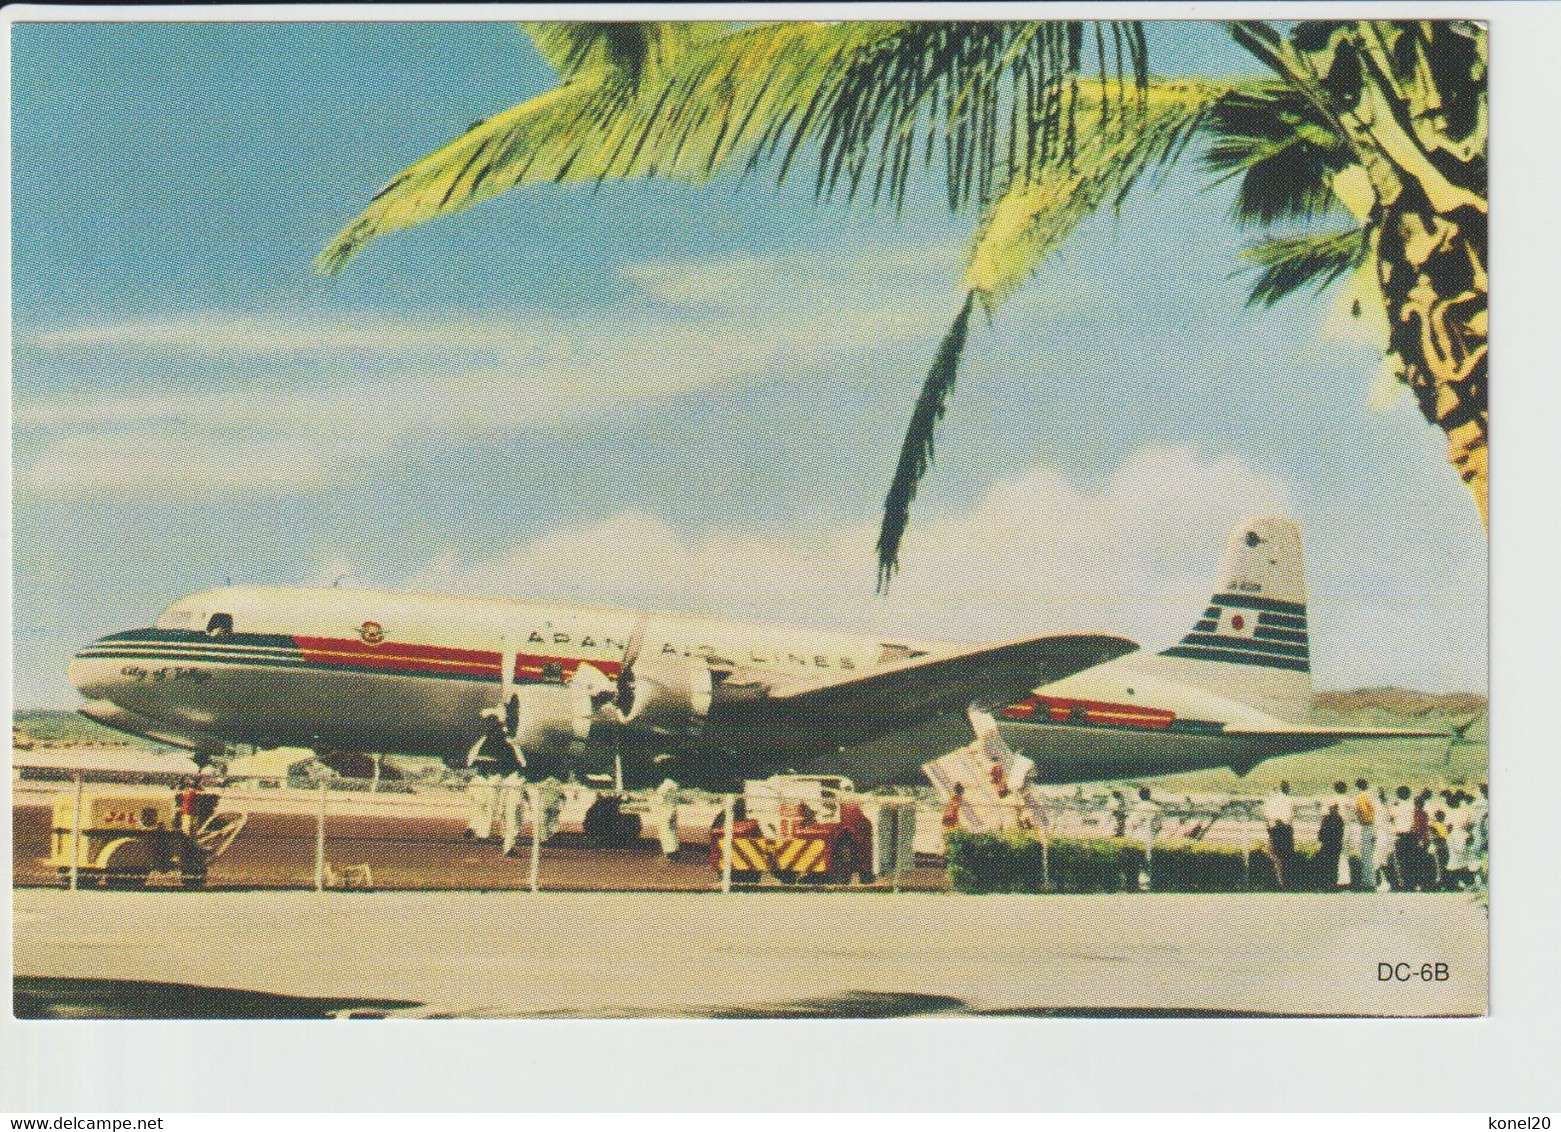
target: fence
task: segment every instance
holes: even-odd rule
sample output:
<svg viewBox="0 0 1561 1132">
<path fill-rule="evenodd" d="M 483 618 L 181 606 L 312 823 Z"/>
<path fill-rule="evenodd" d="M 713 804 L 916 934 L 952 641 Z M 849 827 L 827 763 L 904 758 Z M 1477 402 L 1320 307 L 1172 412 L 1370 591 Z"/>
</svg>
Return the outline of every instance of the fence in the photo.
<svg viewBox="0 0 1561 1132">
<path fill-rule="evenodd" d="M 961 801 L 947 806 L 942 816 L 950 887 L 961 892 L 1066 892 L 1144 890 L 1192 892 L 1269 891 L 1332 891 L 1340 889 L 1452 890 L 1485 886 L 1487 839 L 1484 817 L 1467 809 L 1427 837 L 1404 840 L 1376 828 L 1369 839 L 1350 829 L 1326 849 L 1318 841 L 1324 802 L 1298 802 L 1289 837 L 1276 840 L 1262 816 L 1261 798 L 1182 798 L 1132 804 L 1103 799 L 1031 797 L 1001 804 Z"/>
<path fill-rule="evenodd" d="M 361 781 L 340 780 L 311 787 L 237 785 L 219 789 L 222 810 L 248 814 L 243 832 L 207 871 L 207 887 L 529 890 L 728 890 L 736 885 L 726 870 L 732 851 L 710 844 L 730 830 L 723 796 L 684 791 L 676 798 L 672 842 L 654 796 L 631 797 L 617 813 L 617 822 L 588 822 L 595 793 L 579 787 L 537 788 L 489 783 L 467 791 L 421 786 L 396 791 L 368 790 Z M 1279 884 L 1259 798 L 1161 797 L 1155 805 L 1149 837 L 1142 830 L 1146 817 L 1107 794 L 1058 793 L 995 806 L 963 803 L 960 836 L 951 837 L 945 863 L 945 808 L 925 800 L 915 808 L 915 863 L 878 879 L 876 887 L 978 891 L 1074 891 L 1149 887 L 1156 890 L 1264 890 Z M 60 884 L 57 871 L 43 863 L 49 852 L 50 805 L 69 782 L 26 782 L 13 784 L 13 883 Z M 1285 887 L 1324 887 L 1315 848 L 1318 806 L 1305 801 L 1297 807 L 1296 835 L 1300 846 Z M 1447 862 L 1434 857 L 1421 869 L 1427 886 L 1450 884 Z M 1483 880 L 1483 852 L 1462 880 Z M 178 884 L 178 877 L 155 877 L 153 885 Z M 1405 879 L 1391 859 L 1389 877 Z"/>
</svg>

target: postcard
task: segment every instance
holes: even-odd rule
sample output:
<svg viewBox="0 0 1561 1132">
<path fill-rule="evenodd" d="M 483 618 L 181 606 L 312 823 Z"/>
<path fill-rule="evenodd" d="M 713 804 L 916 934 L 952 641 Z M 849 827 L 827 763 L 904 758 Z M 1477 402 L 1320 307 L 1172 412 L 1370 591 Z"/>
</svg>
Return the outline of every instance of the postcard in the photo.
<svg viewBox="0 0 1561 1132">
<path fill-rule="evenodd" d="M 1482 1017 L 1488 1012 L 1491 810 L 1488 748 L 1488 24 L 1475 19 L 1142 20 L 1053 16 L 688 20 L 561 10 L 544 19 L 51 18 L 43 8 L 12 18 L 13 1014 L 24 1023 L 170 1019 L 797 1019 Z"/>
</svg>

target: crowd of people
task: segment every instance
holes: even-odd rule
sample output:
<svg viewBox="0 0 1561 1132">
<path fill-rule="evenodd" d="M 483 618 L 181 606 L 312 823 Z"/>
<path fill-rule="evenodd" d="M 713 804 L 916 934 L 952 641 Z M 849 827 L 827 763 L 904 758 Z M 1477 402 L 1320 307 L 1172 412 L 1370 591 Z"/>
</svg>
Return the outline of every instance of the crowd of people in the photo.
<svg viewBox="0 0 1561 1132">
<path fill-rule="evenodd" d="M 1323 876 L 1334 876 L 1337 887 L 1368 891 L 1412 891 L 1457 890 L 1485 886 L 1488 843 L 1488 786 L 1482 782 L 1475 794 L 1458 787 L 1413 792 L 1408 785 L 1399 785 L 1391 798 L 1385 786 L 1373 789 L 1365 778 L 1358 778 L 1353 793 L 1344 781 L 1335 782 L 1331 796 L 1323 800 L 1316 863 Z M 1297 802 L 1284 781 L 1264 805 L 1271 854 L 1280 888 L 1295 886 L 1294 814 Z"/>
</svg>

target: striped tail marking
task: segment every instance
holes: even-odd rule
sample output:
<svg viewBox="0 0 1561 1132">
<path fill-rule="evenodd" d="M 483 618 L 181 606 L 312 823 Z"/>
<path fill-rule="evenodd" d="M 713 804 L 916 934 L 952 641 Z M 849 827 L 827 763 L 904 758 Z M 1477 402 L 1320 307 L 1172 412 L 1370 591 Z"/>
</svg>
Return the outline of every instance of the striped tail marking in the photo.
<svg viewBox="0 0 1561 1132">
<path fill-rule="evenodd" d="M 1179 644 L 1162 652 L 1161 656 L 1271 668 L 1310 673 L 1306 604 L 1226 591 L 1215 595 L 1202 617 Z"/>
</svg>

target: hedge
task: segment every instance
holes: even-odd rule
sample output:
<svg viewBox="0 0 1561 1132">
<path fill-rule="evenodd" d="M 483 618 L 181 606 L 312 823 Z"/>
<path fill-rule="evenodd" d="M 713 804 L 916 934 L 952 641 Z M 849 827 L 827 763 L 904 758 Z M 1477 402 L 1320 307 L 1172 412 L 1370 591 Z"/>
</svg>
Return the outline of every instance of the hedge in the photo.
<svg viewBox="0 0 1561 1132">
<path fill-rule="evenodd" d="M 946 845 L 946 865 L 952 889 L 966 893 L 1108 892 L 1137 889 L 1146 860 L 1142 842 L 1129 839 L 1052 839 L 1048 844 L 1026 833 L 982 834 L 951 832 Z M 1245 856 L 1239 847 L 1221 843 L 1180 840 L 1154 843 L 1150 887 L 1158 891 L 1205 892 L 1278 889 L 1273 862 L 1265 847 L 1255 847 Z M 1289 890 L 1331 890 L 1336 886 L 1332 869 L 1323 877 L 1315 844 L 1296 845 Z"/>
</svg>

